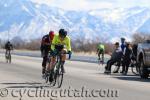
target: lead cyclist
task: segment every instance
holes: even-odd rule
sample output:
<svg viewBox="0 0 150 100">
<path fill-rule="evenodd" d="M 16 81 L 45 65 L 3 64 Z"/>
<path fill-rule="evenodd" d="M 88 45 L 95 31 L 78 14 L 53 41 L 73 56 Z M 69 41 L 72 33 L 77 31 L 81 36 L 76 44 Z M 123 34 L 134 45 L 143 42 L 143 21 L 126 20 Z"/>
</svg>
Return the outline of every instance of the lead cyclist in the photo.
<svg viewBox="0 0 150 100">
<path fill-rule="evenodd" d="M 71 53 L 72 55 L 71 49 L 71 45 L 70 38 L 71 37 L 67 36 L 67 31 L 63 30 L 65 29 L 60 29 L 59 32 L 59 34 L 56 34 L 54 37 L 53 42 L 52 40 L 51 51 L 51 59 L 50 57 L 51 61 L 49 65 L 48 64 L 47 70 L 48 72 L 53 71 L 54 67 L 55 67 L 56 57 L 56 56 L 59 52 L 64 53 L 68 53 L 69 55 L 69 60 L 71 57 Z M 62 57 L 62 64 L 61 64 L 63 69 L 62 69 L 64 73 L 65 71 L 63 65 L 65 64 L 66 56 L 66 54 L 63 54 Z M 64 46 L 67 48 L 62 47 L 60 46 Z M 52 78 L 51 79 L 50 77 L 51 81 L 53 81 Z"/>
</svg>

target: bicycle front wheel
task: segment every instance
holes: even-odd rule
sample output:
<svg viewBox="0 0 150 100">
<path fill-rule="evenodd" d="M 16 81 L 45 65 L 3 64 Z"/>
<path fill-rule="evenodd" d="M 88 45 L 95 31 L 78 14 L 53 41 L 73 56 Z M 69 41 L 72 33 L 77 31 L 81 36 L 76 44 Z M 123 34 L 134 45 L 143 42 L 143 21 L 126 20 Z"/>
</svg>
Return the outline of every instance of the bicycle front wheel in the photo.
<svg viewBox="0 0 150 100">
<path fill-rule="evenodd" d="M 57 75 L 56 73 L 57 77 L 56 75 L 56 81 L 58 88 L 60 88 L 62 84 L 63 80 L 63 74 L 61 66 L 60 66 L 58 70 L 57 71 Z"/>
<path fill-rule="evenodd" d="M 9 63 L 11 63 L 11 54 L 9 54 Z"/>
</svg>

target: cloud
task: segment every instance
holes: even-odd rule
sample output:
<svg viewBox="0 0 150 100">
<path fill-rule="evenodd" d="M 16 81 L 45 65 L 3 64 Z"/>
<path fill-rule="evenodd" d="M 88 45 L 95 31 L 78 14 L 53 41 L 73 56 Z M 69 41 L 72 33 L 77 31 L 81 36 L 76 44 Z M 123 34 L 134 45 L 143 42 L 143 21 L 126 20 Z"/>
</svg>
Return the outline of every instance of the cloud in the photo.
<svg viewBox="0 0 150 100">
<path fill-rule="evenodd" d="M 36 3 L 43 4 L 49 4 L 54 2 L 56 0 L 30 0 Z"/>
<path fill-rule="evenodd" d="M 31 0 L 34 2 L 38 3 L 42 4 L 40 3 L 47 4 L 50 6 L 53 6 L 65 9 L 66 10 L 88 10 L 95 9 L 104 8 L 108 8 L 112 7 L 112 3 L 108 2 L 103 2 L 105 1 L 101 2 L 100 2 L 97 0 L 91 1 L 93 0 L 79 0 L 81 1 L 75 0 Z"/>
<path fill-rule="evenodd" d="M 150 7 L 150 0 L 31 0 L 34 2 L 38 3 L 42 4 L 40 3 L 48 4 L 49 6 L 53 6 L 65 9 L 66 10 L 91 10 L 95 9 L 108 8 L 113 8 L 117 7 L 126 8 L 137 6 L 141 6 Z"/>
</svg>

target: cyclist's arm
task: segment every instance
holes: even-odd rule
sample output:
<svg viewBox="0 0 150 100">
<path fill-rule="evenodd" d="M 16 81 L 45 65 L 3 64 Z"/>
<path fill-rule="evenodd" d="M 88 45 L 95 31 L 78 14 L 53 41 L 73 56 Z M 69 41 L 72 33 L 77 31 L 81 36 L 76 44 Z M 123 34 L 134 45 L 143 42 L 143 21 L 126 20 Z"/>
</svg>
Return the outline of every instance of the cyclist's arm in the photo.
<svg viewBox="0 0 150 100">
<path fill-rule="evenodd" d="M 69 36 L 66 42 L 68 43 L 66 43 L 66 47 L 68 51 L 71 51 L 71 42 Z"/>
<path fill-rule="evenodd" d="M 99 48 L 97 46 L 97 54 L 99 52 Z"/>
</svg>

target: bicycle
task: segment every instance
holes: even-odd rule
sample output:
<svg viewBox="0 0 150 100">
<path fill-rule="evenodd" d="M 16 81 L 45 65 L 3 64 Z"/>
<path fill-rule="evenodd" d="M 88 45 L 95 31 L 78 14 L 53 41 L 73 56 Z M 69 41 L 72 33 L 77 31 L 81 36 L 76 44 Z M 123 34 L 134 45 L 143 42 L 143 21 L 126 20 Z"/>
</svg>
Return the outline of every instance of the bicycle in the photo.
<svg viewBox="0 0 150 100">
<path fill-rule="evenodd" d="M 6 63 L 11 63 L 11 52 L 10 54 L 11 51 L 9 49 L 7 52 L 6 50 L 5 57 L 6 59 Z"/>
<path fill-rule="evenodd" d="M 103 58 L 102 61 L 100 57 L 100 60 L 98 57 L 98 64 L 103 66 L 104 62 Z"/>
<path fill-rule="evenodd" d="M 64 72 L 63 71 L 63 67 L 65 66 L 62 66 L 62 62 L 61 57 L 62 54 L 70 54 L 68 53 L 63 53 L 59 52 L 56 56 L 56 62 L 54 68 L 55 69 L 53 69 L 47 73 L 46 78 L 46 83 L 48 83 L 49 82 L 51 86 L 56 86 L 56 82 L 57 83 L 57 87 L 60 88 L 62 84 L 63 80 Z M 51 80 L 52 78 L 52 82 Z"/>
<path fill-rule="evenodd" d="M 98 64 L 101 65 L 101 63 L 103 67 L 104 61 L 104 55 L 105 54 L 101 53 L 99 54 L 98 55 Z"/>
</svg>

